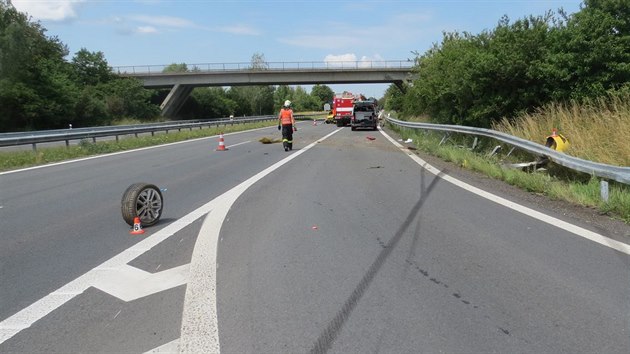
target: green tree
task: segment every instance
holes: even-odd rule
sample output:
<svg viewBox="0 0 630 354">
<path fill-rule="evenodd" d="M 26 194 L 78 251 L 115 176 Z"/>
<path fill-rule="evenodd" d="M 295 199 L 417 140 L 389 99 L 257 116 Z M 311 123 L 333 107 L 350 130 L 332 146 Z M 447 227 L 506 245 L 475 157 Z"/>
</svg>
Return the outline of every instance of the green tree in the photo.
<svg viewBox="0 0 630 354">
<path fill-rule="evenodd" d="M 418 59 L 416 69 L 419 79 L 414 82 L 405 98 L 404 112 L 408 115 L 428 114 L 435 122 L 487 127 L 494 121 L 504 117 L 512 117 L 520 112 L 530 110 L 547 102 L 552 98 L 553 86 L 545 76 L 544 64 L 550 58 L 554 18 L 550 12 L 542 16 L 536 17 L 530 16 L 512 23 L 504 16 L 495 29 L 476 35 L 468 33 L 446 33 L 441 44 L 434 47 Z"/>
<path fill-rule="evenodd" d="M 68 53 L 67 48 L 56 37 L 48 38 L 45 34 L 45 29 L 38 23 L 30 22 L 26 15 L 19 12 L 5 1 L 0 1 L 0 131 L 49 128 L 58 127 L 73 116 L 72 108 L 77 98 L 77 87 L 70 78 L 70 65 L 63 60 Z"/>
<path fill-rule="evenodd" d="M 122 118 L 129 117 L 143 119 L 149 119 L 159 115 L 159 108 L 155 105 L 151 103 L 151 98 L 155 91 L 145 89 L 139 80 L 132 78 L 119 78 L 103 84 L 98 85 L 97 88 L 102 96 L 109 115 L 115 118 Z"/>
<path fill-rule="evenodd" d="M 114 78 L 110 68 L 102 52 L 91 52 L 84 48 L 80 49 L 72 59 L 72 66 L 76 76 L 75 80 L 79 83 L 85 85 L 94 85 L 107 82 Z"/>
<path fill-rule="evenodd" d="M 292 101 L 293 99 L 293 90 L 287 85 L 280 85 L 275 89 L 274 96 L 274 110 L 275 112 L 279 112 L 279 111 L 283 105 L 285 100 L 289 100 Z"/>
<path fill-rule="evenodd" d="M 260 53 L 254 53 L 251 58 L 250 64 L 251 62 L 251 64 L 250 68 L 254 70 L 265 70 L 269 69 L 269 64 L 266 62 L 264 54 Z"/>
<path fill-rule="evenodd" d="M 69 122 L 75 127 L 83 127 L 103 125 L 107 125 L 111 124 L 112 117 L 104 100 L 103 93 L 94 86 L 85 86 L 79 94 L 79 98 L 75 105 L 75 111 L 74 118 Z"/>
<path fill-rule="evenodd" d="M 294 111 L 302 112 L 305 111 L 320 111 L 321 109 L 318 98 L 311 96 L 302 86 L 297 86 L 293 91 L 292 98 L 292 106 Z"/>
<path fill-rule="evenodd" d="M 251 90 L 247 87 L 232 86 L 227 91 L 227 97 L 231 100 L 236 103 L 233 114 L 236 116 L 246 116 L 253 115 L 251 100 Z"/>
<path fill-rule="evenodd" d="M 579 99 L 604 95 L 608 90 L 617 89 L 630 82 L 630 2 L 626 0 L 585 0 L 582 9 L 567 20 L 566 28 L 557 34 L 557 38 L 554 44 L 555 56 L 550 60 L 548 72 L 560 86 L 561 94 L 557 96 Z"/>
<path fill-rule="evenodd" d="M 380 103 L 386 110 L 392 111 L 403 112 L 404 106 L 404 94 L 399 87 L 392 83 L 386 90 L 383 98 Z"/>
<path fill-rule="evenodd" d="M 194 89 L 190 96 L 180 111 L 180 115 L 185 118 L 192 119 L 201 119 L 224 118 L 234 113 L 237 107 L 237 103 L 228 98 L 224 89 L 220 87 L 199 87 Z"/>
<path fill-rule="evenodd" d="M 173 63 L 168 65 L 161 71 L 164 73 L 180 73 L 187 72 L 189 71 L 187 65 L 184 63 Z"/>
<path fill-rule="evenodd" d="M 274 114 L 274 87 L 270 86 L 256 86 L 252 93 L 251 108 L 254 115 L 259 115 Z"/>
<path fill-rule="evenodd" d="M 334 96 L 334 92 L 331 88 L 326 85 L 322 85 L 316 84 L 318 85 L 314 85 L 311 91 L 311 95 L 318 100 L 319 106 L 319 110 L 323 110 L 323 105 L 326 103 L 332 103 Z"/>
</svg>

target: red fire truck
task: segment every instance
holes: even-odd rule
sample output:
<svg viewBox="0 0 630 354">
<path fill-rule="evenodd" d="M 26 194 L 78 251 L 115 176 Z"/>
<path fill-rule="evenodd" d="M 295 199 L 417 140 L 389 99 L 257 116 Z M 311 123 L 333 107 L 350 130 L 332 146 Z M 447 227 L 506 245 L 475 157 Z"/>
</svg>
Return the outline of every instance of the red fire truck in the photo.
<svg viewBox="0 0 630 354">
<path fill-rule="evenodd" d="M 337 126 L 341 127 L 350 125 L 352 114 L 353 116 L 353 106 L 355 99 L 354 95 L 349 92 L 345 91 L 342 93 L 337 93 L 334 98 L 333 103 L 333 108 L 334 118 Z"/>
</svg>

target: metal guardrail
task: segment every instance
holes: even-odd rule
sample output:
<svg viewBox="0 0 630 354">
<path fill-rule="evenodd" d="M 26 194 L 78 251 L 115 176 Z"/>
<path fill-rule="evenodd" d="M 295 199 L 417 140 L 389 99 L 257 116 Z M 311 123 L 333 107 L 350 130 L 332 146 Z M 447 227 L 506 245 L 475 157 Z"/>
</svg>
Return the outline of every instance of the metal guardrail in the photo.
<svg viewBox="0 0 630 354">
<path fill-rule="evenodd" d="M 336 69 L 351 70 L 389 68 L 410 69 L 414 66 L 415 62 L 412 60 L 376 60 L 372 61 L 330 61 L 282 62 L 265 62 L 259 67 L 252 67 L 252 63 L 248 62 L 222 63 L 207 63 L 185 64 L 187 72 L 195 73 L 206 72 L 235 71 L 256 70 L 293 70 Z M 164 74 L 164 70 L 171 65 L 136 65 L 132 66 L 118 66 L 110 68 L 114 74 L 141 74 L 145 75 L 158 74 Z M 173 74 L 182 74 L 180 72 Z"/>
<path fill-rule="evenodd" d="M 540 144 L 516 137 L 500 132 L 488 129 L 463 126 L 409 122 L 387 117 L 386 120 L 398 126 L 415 129 L 421 129 L 460 133 L 488 137 L 498 140 L 533 154 L 542 156 L 546 156 L 558 164 L 573 170 L 596 176 L 604 179 L 611 180 L 630 185 L 630 167 L 621 167 L 594 162 L 567 155 Z"/>
<path fill-rule="evenodd" d="M 129 135 L 133 135 L 137 136 L 142 133 L 153 133 L 161 131 L 169 132 L 169 131 L 189 129 L 217 126 L 223 126 L 273 120 L 277 119 L 277 115 L 266 115 L 245 118 L 241 117 L 207 120 L 174 121 L 165 123 L 157 123 L 138 125 L 117 126 L 82 128 L 14 133 L 6 133 L 0 134 L 0 147 L 3 147 L 32 144 L 34 150 L 36 150 L 36 145 L 40 143 L 56 142 L 65 141 L 67 147 L 71 141 L 76 140 L 91 139 L 95 142 L 96 138 L 116 136 L 117 141 L 119 136 Z M 296 115 L 295 118 L 299 120 L 322 115 L 323 113 Z"/>
</svg>

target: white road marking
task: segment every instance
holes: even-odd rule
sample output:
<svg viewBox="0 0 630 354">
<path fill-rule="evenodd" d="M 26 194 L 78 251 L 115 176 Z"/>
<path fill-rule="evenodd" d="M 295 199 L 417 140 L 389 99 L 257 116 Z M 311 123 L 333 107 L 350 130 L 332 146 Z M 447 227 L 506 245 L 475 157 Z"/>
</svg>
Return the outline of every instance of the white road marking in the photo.
<svg viewBox="0 0 630 354">
<path fill-rule="evenodd" d="M 27 328 L 37 321 L 83 292 L 94 284 L 100 281 L 101 277 L 108 277 L 111 272 L 119 271 L 123 266 L 168 238 L 177 232 L 211 211 L 214 204 L 209 202 L 143 240 L 137 244 L 117 255 L 69 283 L 25 308 L 12 316 L 0 322 L 0 344 L 11 338 L 22 330 Z"/>
<path fill-rule="evenodd" d="M 221 224 L 233 202 L 251 185 L 265 176 L 340 130 L 338 129 L 323 138 L 296 152 L 249 179 L 233 189 L 216 198 L 123 252 L 10 317 L 0 323 L 0 344 L 9 339 L 95 284 L 107 287 L 103 279 L 111 276 L 111 272 L 123 272 L 127 269 L 129 274 L 141 274 L 130 269 L 126 264 L 138 256 L 160 243 L 207 213 L 194 250 L 190 268 L 189 278 L 196 281 L 190 282 L 187 287 L 182 328 L 182 337 L 146 353 L 205 352 L 219 352 L 219 343 L 216 313 L 216 263 L 217 239 Z M 630 246 L 541 213 L 479 189 L 447 175 L 443 174 L 440 178 L 482 197 L 532 217 L 626 254 L 630 254 Z M 406 153 L 421 166 L 436 176 L 441 172 L 415 155 L 410 153 L 403 147 L 381 130 L 382 134 L 402 151 Z M 175 271 L 180 280 L 174 282 L 180 284 L 184 265 Z M 210 318 L 201 318 L 200 314 L 211 314 Z M 203 338 L 203 333 L 211 334 L 213 338 Z M 178 348 L 183 339 L 186 345 Z M 200 279 L 203 274 L 209 278 Z M 202 267 L 210 263 L 210 268 Z"/>
<path fill-rule="evenodd" d="M 109 277 L 112 272 L 119 271 L 130 262 L 139 256 L 165 240 L 203 216 L 208 214 L 217 206 L 218 197 L 181 218 L 148 237 L 81 276 L 23 309 L 15 314 L 0 322 L 0 345 L 33 324 L 95 284 L 102 281 L 101 277 Z M 292 154 L 274 166 L 278 167 L 299 155 L 314 144 Z M 3 173 L 6 174 L 25 170 L 17 170 Z M 75 162 L 79 160 L 75 160 L 54 165 Z M 321 141 L 334 133 L 334 132 L 319 140 Z M 36 167 L 43 168 L 51 165 Z M 270 173 L 269 167 L 265 172 Z M 217 300 L 214 296 L 212 302 Z M 246 184 L 249 180 L 241 184 Z M 229 191 L 223 195 L 231 193 Z"/>
<path fill-rule="evenodd" d="M 426 162 L 415 154 L 411 153 L 402 145 L 397 142 L 382 130 L 379 131 L 393 144 L 428 171 L 444 180 L 470 192 L 501 205 L 536 219 L 584 238 L 626 254 L 630 255 L 630 245 L 617 241 L 602 235 L 569 223 L 500 197 L 475 187 L 446 174 L 439 175 L 441 171 Z"/>
<path fill-rule="evenodd" d="M 181 285 L 186 284 L 188 280 L 189 269 L 189 265 L 188 264 L 156 273 L 150 273 L 128 265 L 124 265 L 116 269 L 108 271 L 93 282 L 93 286 L 98 289 L 122 300 L 128 302 Z"/>
<path fill-rule="evenodd" d="M 146 352 L 143 354 L 171 354 L 178 353 L 179 351 L 179 339 L 172 341 L 154 349 Z"/>
<path fill-rule="evenodd" d="M 256 182 L 326 139 L 342 129 L 338 129 L 303 148 L 255 175 L 222 195 L 216 198 L 216 207 L 205 218 L 195 245 L 190 266 L 190 279 L 186 289 L 179 347 L 180 353 L 220 353 L 218 330 L 216 299 L 216 261 L 218 240 L 221 227 L 229 210 L 238 197 Z"/>
<path fill-rule="evenodd" d="M 233 147 L 249 143 L 252 141 L 243 141 L 245 142 L 235 143 L 237 144 L 232 144 L 228 146 L 227 144 L 225 145 L 226 149 L 229 147 Z"/>
</svg>

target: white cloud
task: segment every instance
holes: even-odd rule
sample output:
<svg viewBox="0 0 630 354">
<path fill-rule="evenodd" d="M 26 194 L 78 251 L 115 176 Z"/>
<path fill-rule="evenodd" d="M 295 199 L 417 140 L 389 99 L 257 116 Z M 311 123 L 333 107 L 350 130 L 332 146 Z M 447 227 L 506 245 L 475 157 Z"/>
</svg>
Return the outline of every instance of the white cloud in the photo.
<svg viewBox="0 0 630 354">
<path fill-rule="evenodd" d="M 384 60 L 378 53 L 373 56 L 363 56 L 359 59 L 357 59 L 357 55 L 353 53 L 348 53 L 339 55 L 329 54 L 324 58 L 324 62 L 326 62 L 329 67 L 345 67 L 352 66 L 350 67 L 368 68 L 375 65 L 380 66 L 384 65 Z"/>
<path fill-rule="evenodd" d="M 197 27 L 193 22 L 186 19 L 176 17 L 164 16 L 156 16 L 138 15 L 130 17 L 130 19 L 143 23 L 155 26 L 163 26 L 177 28 L 190 28 Z"/>
<path fill-rule="evenodd" d="M 261 34 L 260 31 L 257 30 L 251 27 L 244 25 L 236 25 L 234 26 L 230 26 L 219 28 L 219 31 L 233 34 L 242 35 L 248 35 L 257 36 Z"/>
<path fill-rule="evenodd" d="M 77 17 L 76 8 L 79 4 L 86 0 L 68 0 L 46 1 L 13 0 L 12 3 L 16 9 L 27 14 L 37 20 L 41 20 L 62 21 L 72 19 Z"/>
<path fill-rule="evenodd" d="M 382 66 L 385 64 L 384 59 L 378 54 L 373 55 L 375 56 L 370 57 L 366 56 L 362 56 L 358 64 L 359 67 L 364 68 L 369 68 L 375 66 Z"/>
<path fill-rule="evenodd" d="M 349 53 L 347 54 L 335 55 L 331 54 L 327 55 L 324 59 L 325 60 L 323 61 L 332 66 L 341 66 L 345 62 L 356 62 L 357 58 L 355 54 Z"/>
<path fill-rule="evenodd" d="M 151 26 L 138 26 L 136 29 L 136 33 L 143 34 L 151 34 L 158 33 L 158 31 L 155 27 Z"/>
</svg>

